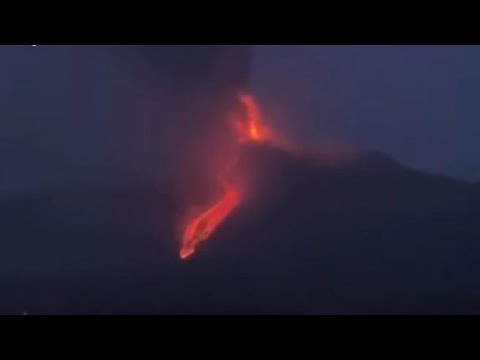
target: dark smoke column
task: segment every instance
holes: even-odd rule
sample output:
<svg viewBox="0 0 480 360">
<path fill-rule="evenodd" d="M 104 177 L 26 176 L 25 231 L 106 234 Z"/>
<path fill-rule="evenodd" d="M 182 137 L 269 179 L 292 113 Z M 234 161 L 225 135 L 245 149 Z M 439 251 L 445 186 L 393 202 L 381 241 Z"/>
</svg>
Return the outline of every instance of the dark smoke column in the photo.
<svg viewBox="0 0 480 360">
<path fill-rule="evenodd" d="M 223 90 L 230 88 L 236 89 L 249 87 L 249 80 L 251 64 L 251 48 L 247 45 L 143 45 L 138 48 L 160 73 L 168 72 L 179 81 L 186 84 L 196 81 L 202 81 L 204 85 L 212 89 Z"/>
<path fill-rule="evenodd" d="M 222 157 L 228 149 L 231 128 L 228 122 L 228 114 L 238 106 L 237 97 L 239 92 L 248 91 L 250 81 L 251 51 L 250 46 L 238 45 L 154 45 L 150 46 L 139 46 L 140 52 L 144 55 L 159 77 L 159 81 L 172 84 L 168 90 L 172 108 L 170 117 L 157 120 L 163 123 L 162 129 L 168 129 L 168 132 L 155 132 L 153 141 L 158 141 L 158 135 L 162 138 L 162 145 L 167 144 L 167 161 L 175 176 L 175 183 L 182 188 L 181 192 L 189 199 L 199 197 L 198 201 L 203 201 L 202 196 L 208 194 L 203 184 L 211 183 L 211 176 L 215 176 L 216 166 L 223 161 Z"/>
</svg>

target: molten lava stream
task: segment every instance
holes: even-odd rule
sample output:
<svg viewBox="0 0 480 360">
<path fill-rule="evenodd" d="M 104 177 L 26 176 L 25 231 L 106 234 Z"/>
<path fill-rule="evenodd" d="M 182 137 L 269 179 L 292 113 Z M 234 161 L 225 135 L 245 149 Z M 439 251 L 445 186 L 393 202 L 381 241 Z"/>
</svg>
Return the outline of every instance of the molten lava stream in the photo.
<svg viewBox="0 0 480 360">
<path fill-rule="evenodd" d="M 221 177 L 221 182 L 224 189 L 224 195 L 216 202 L 199 214 L 188 221 L 183 233 L 182 243 L 182 247 L 180 251 L 180 258 L 185 259 L 191 256 L 195 251 L 198 244 L 208 239 L 223 221 L 232 213 L 242 200 L 243 196 L 239 189 L 226 181 Z M 241 94 L 238 99 L 240 104 L 243 108 L 242 114 L 236 114 L 232 122 L 233 129 L 238 143 L 247 142 L 255 142 L 259 143 L 266 142 L 276 146 L 284 147 L 288 147 L 288 143 L 266 125 L 264 123 L 262 119 L 261 113 L 253 97 L 248 94 Z M 233 164 L 239 155 L 234 155 L 231 163 Z"/>
<path fill-rule="evenodd" d="M 185 229 L 183 236 L 182 247 L 180 251 L 180 258 L 185 259 L 192 255 L 195 251 L 197 245 L 208 238 L 239 204 L 241 200 L 241 193 L 230 184 L 224 184 L 225 192 L 221 199 L 208 208 L 197 216 L 190 220 Z"/>
</svg>

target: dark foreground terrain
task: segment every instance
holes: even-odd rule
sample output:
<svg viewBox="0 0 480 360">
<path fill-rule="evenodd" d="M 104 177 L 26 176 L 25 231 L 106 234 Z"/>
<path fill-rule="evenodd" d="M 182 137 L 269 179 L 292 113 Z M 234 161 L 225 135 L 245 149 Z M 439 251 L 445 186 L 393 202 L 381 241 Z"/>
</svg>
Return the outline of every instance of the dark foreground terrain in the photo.
<svg viewBox="0 0 480 360">
<path fill-rule="evenodd" d="M 246 151 L 244 164 L 255 177 L 255 190 L 247 201 L 188 262 L 178 260 L 175 226 L 178 217 L 173 197 L 168 192 L 151 189 L 118 189 L 95 187 L 59 189 L 36 196 L 7 198 L 0 202 L 0 314 L 197 314 L 447 314 L 480 313 L 480 186 L 411 170 L 378 153 L 365 153 L 341 165 L 324 165 L 268 148 L 253 148 Z"/>
</svg>

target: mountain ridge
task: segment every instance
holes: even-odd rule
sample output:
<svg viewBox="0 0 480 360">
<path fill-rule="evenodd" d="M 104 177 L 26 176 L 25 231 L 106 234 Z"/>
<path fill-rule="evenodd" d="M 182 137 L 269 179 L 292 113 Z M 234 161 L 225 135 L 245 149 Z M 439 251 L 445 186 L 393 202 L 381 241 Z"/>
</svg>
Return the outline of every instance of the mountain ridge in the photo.
<svg viewBox="0 0 480 360">
<path fill-rule="evenodd" d="M 63 191 L 28 200 L 0 202 L 2 237 L 1 247 L 2 269 L 0 313 L 12 313 L 26 307 L 37 313 L 138 313 L 272 314 L 480 313 L 477 301 L 480 297 L 474 290 L 480 271 L 477 261 L 480 257 L 480 226 L 476 223 L 480 212 L 480 199 L 474 185 L 406 168 L 380 153 L 361 154 L 349 161 L 319 165 L 311 160 L 268 147 L 251 147 L 242 156 L 239 169 L 255 176 L 249 180 L 256 182 L 251 196 L 188 261 L 182 262 L 177 257 L 179 243 L 174 229 L 179 215 L 173 194 L 145 188 L 107 191 L 106 188 Z M 41 272 L 47 262 L 51 270 Z"/>
</svg>

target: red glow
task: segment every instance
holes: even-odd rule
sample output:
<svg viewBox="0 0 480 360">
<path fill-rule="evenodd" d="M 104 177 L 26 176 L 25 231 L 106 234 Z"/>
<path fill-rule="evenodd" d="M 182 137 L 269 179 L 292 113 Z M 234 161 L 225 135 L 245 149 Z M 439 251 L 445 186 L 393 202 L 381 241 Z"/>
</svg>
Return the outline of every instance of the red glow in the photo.
<svg viewBox="0 0 480 360">
<path fill-rule="evenodd" d="M 263 121 L 260 111 L 253 97 L 247 94 L 241 94 L 239 97 L 239 101 L 244 109 L 244 113 L 241 117 L 234 119 L 233 125 L 237 136 L 238 141 L 274 142 L 280 139 Z"/>
<path fill-rule="evenodd" d="M 183 238 L 183 245 L 180 252 L 180 258 L 185 259 L 192 255 L 195 251 L 196 246 L 210 237 L 211 235 L 217 228 L 231 213 L 238 205 L 241 200 L 241 196 L 240 192 L 229 184 L 224 184 L 225 192 L 222 198 L 197 216 L 190 220 L 184 231 Z"/>
<path fill-rule="evenodd" d="M 236 209 L 243 199 L 243 195 L 239 188 L 230 183 L 223 174 L 220 177 L 220 182 L 223 188 L 224 192 L 220 199 L 195 216 L 190 219 L 184 229 L 182 239 L 182 246 L 180 252 L 180 259 L 186 259 L 193 255 L 198 244 L 208 239 L 214 232 L 232 212 Z M 250 141 L 261 142 L 269 142 L 278 145 L 286 144 L 277 134 L 264 123 L 258 107 L 253 97 L 247 94 L 241 94 L 238 99 L 243 108 L 242 114 L 238 114 L 233 121 L 233 126 L 236 136 L 238 142 Z"/>
</svg>

